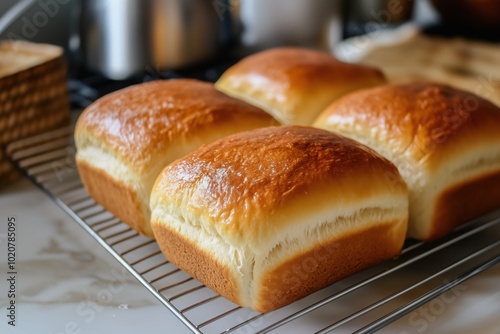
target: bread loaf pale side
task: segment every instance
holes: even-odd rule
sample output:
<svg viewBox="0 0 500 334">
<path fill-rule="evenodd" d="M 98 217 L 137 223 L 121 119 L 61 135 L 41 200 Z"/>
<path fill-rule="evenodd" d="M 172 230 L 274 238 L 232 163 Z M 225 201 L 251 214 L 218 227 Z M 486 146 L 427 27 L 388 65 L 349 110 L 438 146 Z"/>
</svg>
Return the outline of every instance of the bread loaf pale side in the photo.
<svg viewBox="0 0 500 334">
<path fill-rule="evenodd" d="M 221 295 L 240 305 L 260 311 L 271 311 L 297 300 L 341 278 L 374 264 L 398 255 L 405 239 L 408 215 L 407 188 L 393 164 L 373 151 L 354 141 L 325 131 L 308 127 L 288 127 L 284 126 L 253 130 L 229 136 L 202 147 L 165 168 L 156 181 L 151 197 L 152 227 L 160 248 L 170 261 Z"/>
<path fill-rule="evenodd" d="M 272 117 L 261 110 L 244 102 L 237 100 L 215 90 L 212 84 L 194 80 L 183 79 L 158 81 L 136 85 L 110 94 L 98 100 L 86 109 L 77 122 L 75 133 L 75 141 L 77 149 L 76 161 L 83 182 L 90 195 L 105 208 L 139 232 L 151 236 L 149 200 L 151 189 L 156 178 L 165 166 L 195 149 L 201 145 L 233 133 L 276 124 Z"/>
<path fill-rule="evenodd" d="M 414 83 L 382 86 L 352 93 L 331 104 L 313 124 L 317 127 L 337 132 L 354 139 L 374 149 L 394 163 L 409 186 L 410 194 L 410 214 L 409 237 L 427 240 L 442 237 L 461 224 L 500 206 L 500 108 L 488 101 L 471 93 L 436 83 Z"/>
</svg>

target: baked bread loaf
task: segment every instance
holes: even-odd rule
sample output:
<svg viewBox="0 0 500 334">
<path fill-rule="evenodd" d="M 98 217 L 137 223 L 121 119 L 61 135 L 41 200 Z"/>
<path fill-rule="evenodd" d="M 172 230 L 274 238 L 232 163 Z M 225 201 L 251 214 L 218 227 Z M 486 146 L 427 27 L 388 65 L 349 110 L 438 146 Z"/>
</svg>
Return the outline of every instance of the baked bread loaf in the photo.
<svg viewBox="0 0 500 334">
<path fill-rule="evenodd" d="M 275 120 L 263 111 L 242 101 L 231 98 L 216 90 L 212 84 L 194 80 L 183 79 L 158 81 L 136 85 L 110 94 L 100 99 L 87 108 L 78 120 L 75 131 L 76 159 L 79 172 L 86 189 L 97 202 L 140 233 L 153 236 L 149 222 L 150 218 L 149 199 L 151 189 L 157 176 L 166 165 L 204 144 L 233 133 L 277 124 Z"/>
<path fill-rule="evenodd" d="M 229 95 L 246 101 L 259 107 L 268 112 L 284 125 L 311 125 L 315 119 L 332 101 L 349 92 L 359 89 L 384 84 L 385 79 L 382 73 L 375 68 L 359 65 L 340 62 L 328 53 L 301 48 L 287 47 L 281 47 L 268 50 L 249 56 L 229 68 L 216 83 L 216 88 Z"/>
<path fill-rule="evenodd" d="M 426 240 L 442 237 L 461 224 L 500 206 L 500 109 L 492 103 L 471 93 L 435 83 L 415 83 L 383 86 L 352 93 L 333 103 L 324 111 L 313 125 L 336 132 L 354 139 L 372 148 L 395 163 L 409 187 L 410 193 L 410 210 L 409 237 Z"/>
<path fill-rule="evenodd" d="M 405 239 L 408 215 L 407 188 L 394 165 L 363 145 L 338 135 L 309 127 L 293 127 L 283 126 L 255 130 L 232 135 L 202 147 L 165 168 L 157 179 L 151 195 L 152 227 L 160 248 L 170 261 L 221 295 L 240 305 L 264 312 L 284 306 L 358 270 L 398 255 Z"/>
</svg>

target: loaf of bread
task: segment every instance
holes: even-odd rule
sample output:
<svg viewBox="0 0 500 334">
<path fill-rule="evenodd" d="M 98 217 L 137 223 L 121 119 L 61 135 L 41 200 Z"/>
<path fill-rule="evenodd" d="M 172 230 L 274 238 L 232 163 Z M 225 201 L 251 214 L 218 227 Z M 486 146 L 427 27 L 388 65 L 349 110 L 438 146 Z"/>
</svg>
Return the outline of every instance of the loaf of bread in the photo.
<svg viewBox="0 0 500 334">
<path fill-rule="evenodd" d="M 216 88 L 229 95 L 246 101 L 259 107 L 268 112 L 284 125 L 311 125 L 314 120 L 326 107 L 330 103 L 346 93 L 359 89 L 384 84 L 385 78 L 381 72 L 371 67 L 340 62 L 328 53 L 301 48 L 281 47 L 260 52 L 245 58 L 228 69 L 216 83 Z"/>
<path fill-rule="evenodd" d="M 352 93 L 331 104 L 317 119 L 314 126 L 343 134 L 372 148 L 393 162 L 409 186 L 410 194 L 410 212 L 409 237 L 427 240 L 443 237 L 459 225 L 500 206 L 500 109 L 492 103 L 471 93 L 435 83 L 414 83 L 382 86 Z"/>
<path fill-rule="evenodd" d="M 309 127 L 282 126 L 253 130 L 229 136 L 202 147 L 166 167 L 157 179 L 151 194 L 152 227 L 160 248 L 170 261 L 221 295 L 240 305 L 264 312 L 284 306 L 352 273 L 399 254 L 405 238 L 408 218 L 408 197 L 407 188 L 394 165 L 370 149 L 350 139 L 322 130 Z"/>
<path fill-rule="evenodd" d="M 158 81 L 136 85 L 110 94 L 100 99 L 87 108 L 78 120 L 75 131 L 75 142 L 77 149 L 76 159 L 79 172 L 86 189 L 96 201 L 123 221 L 139 232 L 151 236 L 149 203 L 150 191 L 157 176 L 166 165 L 204 144 L 233 133 L 278 124 L 273 118 L 263 111 L 242 101 L 230 97 L 216 90 L 212 84 L 194 80 L 183 79 Z"/>
</svg>

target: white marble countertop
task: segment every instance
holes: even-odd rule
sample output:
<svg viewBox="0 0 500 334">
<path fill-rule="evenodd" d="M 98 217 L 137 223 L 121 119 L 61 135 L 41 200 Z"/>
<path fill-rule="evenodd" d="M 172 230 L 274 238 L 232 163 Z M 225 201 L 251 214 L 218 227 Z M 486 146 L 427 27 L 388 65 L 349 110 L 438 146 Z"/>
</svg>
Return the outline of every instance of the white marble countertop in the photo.
<svg viewBox="0 0 500 334">
<path fill-rule="evenodd" d="M 24 180 L 0 192 L 0 278 L 0 333 L 52 334 L 103 333 L 192 333 L 178 320 L 130 274 L 89 235 L 43 193 L 27 181 Z M 15 216 L 17 221 L 17 251 L 16 256 L 17 268 L 17 312 L 15 328 L 7 324 L 7 287 L 5 283 L 8 270 L 6 252 L 6 224 L 9 216 Z"/>
<path fill-rule="evenodd" d="M 177 319 L 91 237 L 44 194 L 26 180 L 22 180 L 14 185 L 0 191 L 0 289 L 0 333 L 40 333 L 49 334 L 72 333 L 190 333 L 188 329 Z M 477 333 L 500 334 L 500 265 L 496 265 L 384 329 L 383 333 Z M 8 325 L 8 298 L 7 231 L 7 221 L 12 215 L 17 219 L 16 288 L 16 327 Z"/>
</svg>

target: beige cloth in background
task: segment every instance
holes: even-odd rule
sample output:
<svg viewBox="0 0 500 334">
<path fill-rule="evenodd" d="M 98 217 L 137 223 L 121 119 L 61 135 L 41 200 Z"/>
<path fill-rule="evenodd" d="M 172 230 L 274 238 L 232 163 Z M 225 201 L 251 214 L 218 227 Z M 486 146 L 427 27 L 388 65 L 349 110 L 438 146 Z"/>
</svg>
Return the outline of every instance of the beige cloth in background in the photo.
<svg viewBox="0 0 500 334">
<path fill-rule="evenodd" d="M 360 58 L 358 62 L 379 67 L 386 75 L 391 82 L 397 83 L 413 81 L 431 80 L 454 86 L 460 89 L 470 91 L 491 101 L 500 106 L 500 44 L 492 44 L 458 38 L 451 39 L 428 37 L 418 33 L 399 43 L 393 45 L 377 46 L 373 48 Z"/>
</svg>

